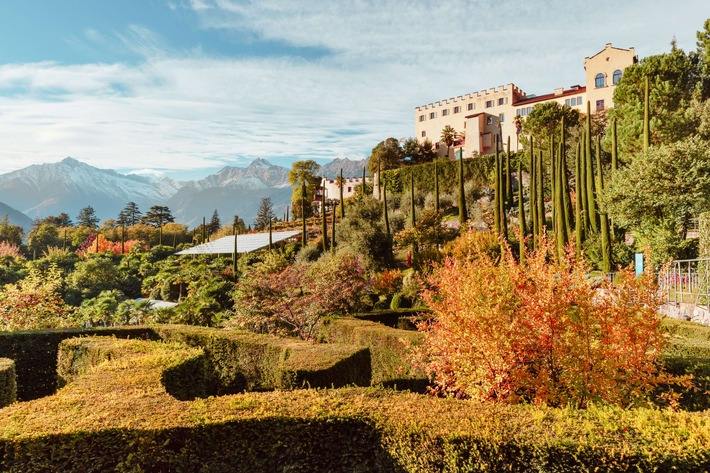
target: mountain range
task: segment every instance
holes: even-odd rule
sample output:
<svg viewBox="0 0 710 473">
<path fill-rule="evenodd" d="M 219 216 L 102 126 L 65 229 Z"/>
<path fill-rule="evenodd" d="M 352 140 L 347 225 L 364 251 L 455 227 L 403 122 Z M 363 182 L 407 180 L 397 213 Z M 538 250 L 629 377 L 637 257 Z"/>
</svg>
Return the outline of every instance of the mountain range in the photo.
<svg viewBox="0 0 710 473">
<path fill-rule="evenodd" d="M 116 218 L 128 202 L 135 202 L 144 213 L 153 205 L 167 205 L 178 222 L 194 227 L 204 219 L 210 220 L 215 209 L 224 223 L 230 221 L 233 215 L 239 215 L 248 224 L 254 221 L 262 197 L 271 197 L 275 216 L 282 217 L 290 204 L 292 189 L 288 181 L 289 168 L 272 164 L 264 159 L 256 159 L 246 167 L 226 166 L 216 173 L 199 180 L 179 181 L 163 177 L 156 179 L 97 168 L 69 157 L 57 163 L 34 165 L 15 171 L 0 175 L 0 216 L 8 215 L 9 222 L 29 230 L 32 219 L 67 212 L 73 219 L 83 207 L 92 206 L 100 219 Z M 331 178 L 339 174 L 342 167 L 345 177 L 360 176 L 367 160 L 356 161 L 340 158 L 320 167 L 319 174 Z"/>
</svg>

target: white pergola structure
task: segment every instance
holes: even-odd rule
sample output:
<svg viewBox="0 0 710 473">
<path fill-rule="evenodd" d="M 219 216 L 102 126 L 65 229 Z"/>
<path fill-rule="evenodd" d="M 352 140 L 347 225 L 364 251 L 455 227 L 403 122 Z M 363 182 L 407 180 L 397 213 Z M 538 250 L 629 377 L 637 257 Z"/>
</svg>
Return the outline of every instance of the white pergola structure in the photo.
<svg viewBox="0 0 710 473">
<path fill-rule="evenodd" d="M 240 253 L 248 253 L 269 246 L 270 233 L 259 233 L 243 234 L 237 235 L 236 246 L 234 235 L 227 236 L 177 252 L 178 255 L 215 254 L 229 254 Z M 302 231 L 281 231 L 281 232 L 271 232 L 271 243 L 275 244 L 300 234 Z"/>
</svg>

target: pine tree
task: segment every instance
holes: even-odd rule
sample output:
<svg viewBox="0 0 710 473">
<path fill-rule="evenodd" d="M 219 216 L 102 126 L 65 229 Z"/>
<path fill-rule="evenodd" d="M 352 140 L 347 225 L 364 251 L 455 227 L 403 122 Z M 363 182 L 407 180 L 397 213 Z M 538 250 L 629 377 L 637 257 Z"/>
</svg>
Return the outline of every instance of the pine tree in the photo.
<svg viewBox="0 0 710 473">
<path fill-rule="evenodd" d="M 174 222 L 174 218 L 171 213 L 170 209 L 166 206 L 159 206 L 155 205 L 155 206 L 150 207 L 149 211 L 141 218 L 141 222 L 159 228 L 165 224 L 170 222 Z"/>
<path fill-rule="evenodd" d="M 522 170 L 521 159 L 519 159 L 517 167 L 518 189 L 518 201 L 519 223 L 519 245 L 520 263 L 524 265 L 525 251 L 525 241 L 526 229 L 523 196 L 523 189 Z"/>
<path fill-rule="evenodd" d="M 649 84 L 649 80 L 647 75 L 644 82 L 644 110 L 643 133 L 643 149 L 646 150 L 650 147 L 650 115 Z"/>
<path fill-rule="evenodd" d="M 215 209 L 212 216 L 208 229 L 211 235 L 217 232 L 221 227 L 221 223 L 217 209 Z"/>
<path fill-rule="evenodd" d="M 76 217 L 77 225 L 82 226 L 88 227 L 93 229 L 96 228 L 99 222 L 99 219 L 96 215 L 95 211 L 91 205 L 89 205 L 86 207 L 81 209 Z"/>
<path fill-rule="evenodd" d="M 254 223 L 254 229 L 257 231 L 262 231 L 267 229 L 269 224 L 275 216 L 273 212 L 273 205 L 270 197 L 263 197 L 261 200 Z"/>
<path fill-rule="evenodd" d="M 136 225 L 140 220 L 142 216 L 142 213 L 135 202 L 129 202 L 119 214 L 118 219 L 118 223 L 123 225 L 130 226 Z"/>
</svg>

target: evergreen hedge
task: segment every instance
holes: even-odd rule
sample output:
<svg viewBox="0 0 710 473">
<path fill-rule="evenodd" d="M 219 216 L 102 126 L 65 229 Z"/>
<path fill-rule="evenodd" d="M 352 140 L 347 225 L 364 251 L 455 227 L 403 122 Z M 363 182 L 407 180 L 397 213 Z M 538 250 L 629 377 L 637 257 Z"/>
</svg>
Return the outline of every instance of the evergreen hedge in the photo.
<svg viewBox="0 0 710 473">
<path fill-rule="evenodd" d="M 17 400 L 24 401 L 34 399 L 52 394 L 57 389 L 57 360 L 59 343 L 64 339 L 90 335 L 99 335 L 115 336 L 121 338 L 156 338 L 151 328 L 143 327 L 121 327 L 119 328 L 66 329 L 34 331 L 0 332 L 0 357 L 8 358 L 15 361 L 17 380 Z"/>
<path fill-rule="evenodd" d="M 192 326 L 155 326 L 154 330 L 162 340 L 180 342 L 190 346 L 203 348 L 210 368 L 211 394 L 223 394 L 244 391 L 260 391 L 276 389 L 292 389 L 304 387 L 340 387 L 353 384 L 363 386 L 370 385 L 370 352 L 360 347 L 340 343 L 334 344 L 315 344 L 296 339 L 289 339 L 234 330 L 224 330 Z"/>
<path fill-rule="evenodd" d="M 336 472 L 541 471 L 554 472 L 611 471 L 709 471 L 710 463 L 710 412 L 690 413 L 656 409 L 620 409 L 598 405 L 582 410 L 477 403 L 374 388 L 358 388 L 254 392 L 181 402 L 169 395 L 161 381 L 166 367 L 175 367 L 200 355 L 198 350 L 172 344 L 133 340 L 114 340 L 110 358 L 79 376 L 54 395 L 4 408 L 0 417 L 0 470 L 12 472 L 84 472 L 117 471 L 225 472 L 322 471 Z"/>
<path fill-rule="evenodd" d="M 410 176 L 414 174 L 414 185 L 418 192 L 427 193 L 435 191 L 435 185 L 434 162 L 417 165 L 407 166 L 382 172 L 382 184 L 386 184 L 388 192 L 400 195 L 410 185 Z M 477 157 L 463 160 L 465 182 L 473 181 L 482 186 L 490 184 L 490 180 L 494 167 L 494 156 L 490 155 Z M 458 173 L 458 162 L 454 160 L 440 159 L 437 164 L 439 179 L 440 192 L 453 194 L 457 193 Z"/>
<path fill-rule="evenodd" d="M 5 358 L 0 358 L 0 408 L 4 407 L 11 404 L 16 401 L 17 390 L 16 379 L 15 364 L 13 360 Z"/>
<path fill-rule="evenodd" d="M 345 343 L 368 348 L 371 354 L 372 372 L 371 384 L 402 389 L 407 389 L 418 392 L 424 392 L 428 384 L 427 374 L 413 366 L 411 356 L 412 347 L 419 345 L 423 339 L 422 334 L 416 331 L 396 329 L 371 321 L 345 317 L 339 317 L 326 321 L 321 330 L 321 338 L 330 343 Z"/>
</svg>

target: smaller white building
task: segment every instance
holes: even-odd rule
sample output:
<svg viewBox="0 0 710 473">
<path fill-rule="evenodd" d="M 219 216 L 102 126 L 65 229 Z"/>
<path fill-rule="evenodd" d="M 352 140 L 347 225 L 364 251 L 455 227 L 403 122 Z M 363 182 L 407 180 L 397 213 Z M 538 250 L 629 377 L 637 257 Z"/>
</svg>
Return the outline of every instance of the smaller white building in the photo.
<svg viewBox="0 0 710 473">
<path fill-rule="evenodd" d="M 322 202 L 325 200 L 328 206 L 330 202 L 339 202 L 340 196 L 340 189 L 336 180 L 323 176 L 321 179 L 321 184 L 316 187 L 316 191 L 314 197 L 314 201 L 317 202 L 318 210 L 320 212 Z M 362 177 L 343 177 L 343 200 L 355 195 L 357 188 L 362 186 Z M 366 183 L 372 183 L 372 178 L 366 175 Z"/>
</svg>

